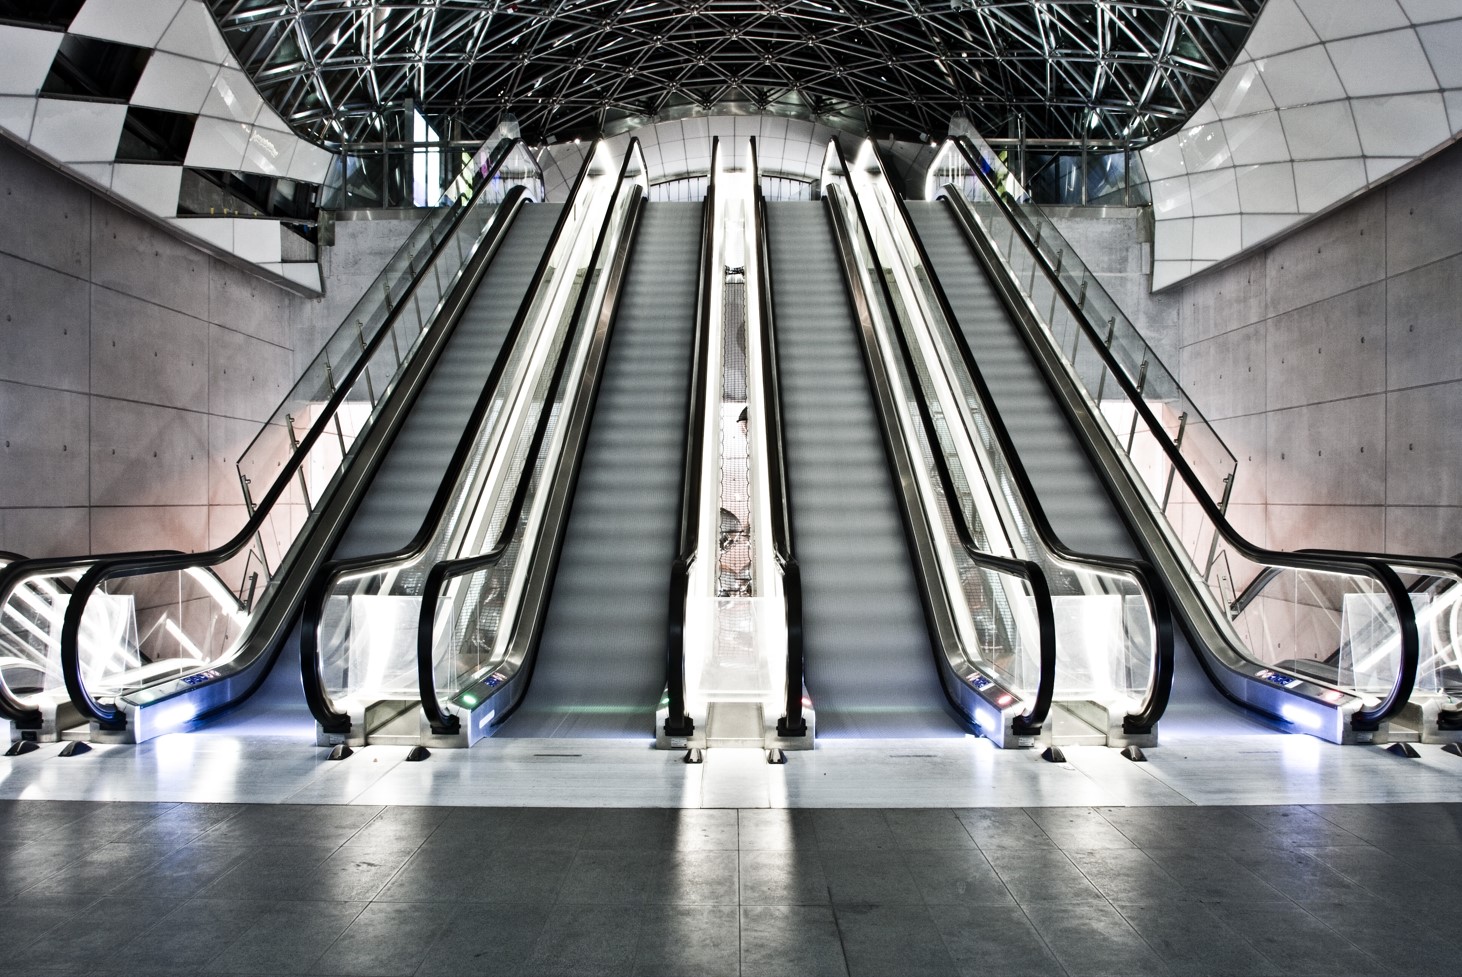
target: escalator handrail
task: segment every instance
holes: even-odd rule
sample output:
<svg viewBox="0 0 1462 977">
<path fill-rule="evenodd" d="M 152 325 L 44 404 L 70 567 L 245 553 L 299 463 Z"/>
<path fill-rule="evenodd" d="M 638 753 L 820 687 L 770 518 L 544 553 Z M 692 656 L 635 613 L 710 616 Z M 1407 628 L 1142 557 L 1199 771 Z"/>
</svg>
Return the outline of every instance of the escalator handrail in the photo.
<svg viewBox="0 0 1462 977">
<path fill-rule="evenodd" d="M 799 564 L 795 557 L 791 497 L 787 477 L 781 407 L 778 338 L 774 318 L 774 297 L 767 231 L 766 201 L 761 188 L 756 140 L 752 137 L 750 147 L 750 167 L 754 192 L 759 280 L 758 297 L 761 332 L 761 364 L 768 464 L 768 484 L 773 554 L 782 572 L 785 623 L 787 634 L 785 697 L 785 711 L 777 727 L 780 736 L 806 736 L 807 725 L 803 713 L 803 690 L 805 675 L 802 584 Z"/>
<path fill-rule="evenodd" d="M 452 498 L 457 479 L 470 456 L 482 424 L 499 392 L 513 347 L 525 329 L 535 304 L 537 289 L 529 285 L 476 400 L 443 477 L 415 534 L 404 545 L 388 552 L 330 560 L 317 571 L 306 590 L 301 609 L 300 662 L 302 680 L 307 706 L 325 734 L 347 735 L 351 728 L 350 716 L 337 710 L 325 689 L 319 633 L 328 596 L 340 578 L 350 574 L 364 574 L 379 570 L 423 552 Z M 543 253 L 529 281 L 535 285 L 543 280 L 560 238 L 572 220 L 578 196 L 588 180 L 595 156 L 592 151 L 587 155 Z M 454 321 L 464 315 L 479 283 L 464 275 L 449 304 Z"/>
<path fill-rule="evenodd" d="M 1126 397 L 1153 434 L 1155 440 L 1219 534 L 1245 558 L 1257 564 L 1267 564 L 1295 570 L 1371 576 L 1385 589 L 1396 613 L 1401 634 L 1401 660 L 1392 689 L 1375 707 L 1358 709 L 1351 721 L 1356 730 L 1373 730 L 1400 713 L 1409 700 L 1419 667 L 1419 640 L 1413 607 L 1399 575 L 1384 561 L 1360 554 L 1331 551 L 1318 555 L 1302 551 L 1288 552 L 1273 550 L 1252 543 L 1233 527 L 1172 440 L 1158 434 L 1164 427 L 1083 311 L 1082 306 L 1014 215 L 1010 205 L 993 184 L 964 138 L 954 142 L 1000 212 L 1016 231 L 1038 265 L 1053 282 L 1062 301 Z M 946 195 L 957 210 L 969 206 L 957 188 Z M 1039 331 L 1030 340 L 1048 342 Z"/>
<path fill-rule="evenodd" d="M 931 289 L 965 371 L 971 381 L 1001 455 L 1041 545 L 1063 561 L 1108 574 L 1130 577 L 1136 582 L 1148 606 L 1154 630 L 1153 663 L 1149 686 L 1138 710 L 1124 717 L 1124 731 L 1131 733 L 1148 733 L 1161 717 L 1170 699 L 1175 667 L 1173 613 L 1166 590 L 1151 563 L 1142 559 L 1089 553 L 1073 549 L 1062 540 L 1048 516 L 985 379 L 921 238 L 916 230 L 904 199 L 889 189 L 917 257 L 926 272 Z M 880 158 L 881 172 L 888 173 Z"/>
<path fill-rule="evenodd" d="M 696 314 L 685 423 L 683 432 L 682 487 L 677 548 L 672 564 L 668 591 L 669 611 L 667 622 L 666 663 L 667 716 L 663 730 L 672 737 L 691 736 L 695 725 L 687 712 L 685 678 L 685 621 L 689 604 L 689 576 L 699 547 L 704 431 L 708 419 L 707 390 L 710 352 L 708 338 L 712 299 L 711 286 L 715 230 L 716 175 L 719 168 L 719 137 L 713 137 L 708 185 L 704 200 Z"/>
<path fill-rule="evenodd" d="M 968 524 L 945 456 L 941 449 L 927 396 L 916 380 L 909 385 L 925 435 L 929 442 L 942 491 L 962 548 L 973 564 L 991 571 L 1024 579 L 1030 588 L 1037 615 L 1040 673 L 1031 707 L 1013 721 L 1016 735 L 1032 735 L 1039 732 L 1049 715 L 1054 696 L 1056 666 L 1055 619 L 1051 592 L 1041 567 L 1033 561 L 1009 559 L 984 552 L 978 546 Z M 865 323 L 865 331 L 871 336 L 871 302 L 863 290 L 859 273 L 860 264 L 853 253 L 852 233 L 834 199 L 841 193 L 836 186 L 823 187 L 835 227 L 837 243 L 859 316 Z M 870 256 L 876 257 L 872 235 L 855 193 L 847 194 L 858 218 L 861 232 Z M 915 377 L 915 363 L 902 327 L 889 330 L 895 334 L 905 368 Z M 875 276 L 889 314 L 897 307 L 884 276 Z M 852 188 L 846 163 L 839 147 L 837 153 L 845 186 Z M 869 346 L 865 355 L 876 356 L 876 350 Z M 888 418 L 890 426 L 896 429 L 896 421 Z"/>
<path fill-rule="evenodd" d="M 213 567 L 233 558 L 253 541 L 271 515 L 273 507 L 296 479 L 310 451 L 322 436 L 377 351 L 391 335 L 396 319 L 408 304 L 403 298 L 414 290 L 440 256 L 441 250 L 453 235 L 445 233 L 413 278 L 411 288 L 390 308 L 382 324 L 350 369 L 343 374 L 316 421 L 312 424 L 246 522 L 230 540 L 212 549 L 186 554 L 169 551 L 144 551 L 88 558 L 86 570 L 68 602 L 61 635 L 61 661 L 68 693 L 82 717 L 106 725 L 116 724 L 122 716 L 119 704 L 103 704 L 90 693 L 80 672 L 79 634 L 87 600 L 104 581 L 117 578 L 198 568 L 217 578 Z M 499 206 L 499 214 L 512 214 L 525 193 L 523 186 L 513 186 Z M 479 246 L 491 253 L 493 241 L 505 232 L 505 222 L 495 220 Z M 480 180 L 479 187 L 492 179 L 510 153 L 506 151 Z M 471 201 L 454 220 L 454 229 L 482 198 L 475 193 Z M 11 593 L 0 588 L 0 597 L 7 601 Z"/>
<path fill-rule="evenodd" d="M 534 470 L 555 412 L 542 408 L 538 416 L 498 538 L 489 550 L 474 556 L 441 561 L 432 566 L 424 582 L 417 631 L 417 668 L 420 703 L 434 734 L 453 735 L 460 730 L 460 718 L 442 709 L 435 681 L 433 632 L 437 608 L 446 586 L 452 579 L 493 567 L 504 557 L 522 520 Z M 620 289 L 644 202 L 644 189 L 637 184 L 629 184 L 634 199 L 627 204 L 630 209 L 609 265 L 599 318 L 613 323 L 618 311 Z M 587 267 L 596 268 L 605 248 L 632 158 L 639 153 L 641 172 L 645 170 L 638 140 L 632 138 Z M 549 388 L 550 399 L 558 392 L 572 358 L 574 325 L 584 316 L 592 290 L 586 282 L 578 297 L 570 319 L 569 333 L 561 347 Z M 581 378 L 580 391 L 587 391 L 583 410 L 593 412 L 602 373 Z M 421 549 L 409 556 L 420 557 Z"/>
</svg>

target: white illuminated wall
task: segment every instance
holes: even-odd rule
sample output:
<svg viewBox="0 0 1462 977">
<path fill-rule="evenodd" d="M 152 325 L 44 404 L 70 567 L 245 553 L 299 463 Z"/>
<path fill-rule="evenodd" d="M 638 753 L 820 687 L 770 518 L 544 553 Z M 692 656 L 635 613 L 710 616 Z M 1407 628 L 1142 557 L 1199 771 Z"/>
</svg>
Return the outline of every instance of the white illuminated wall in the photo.
<svg viewBox="0 0 1462 977">
<path fill-rule="evenodd" d="M 293 134 L 283 120 L 265 103 L 230 51 L 203 0 L 86 0 L 65 32 L 0 25 L 0 128 L 82 180 L 173 226 L 176 230 L 318 292 L 321 286 L 316 262 L 283 262 L 279 222 L 259 219 L 177 216 L 182 165 L 117 162 L 116 151 L 129 105 L 193 114 L 196 121 L 184 162 L 188 166 L 323 183 L 332 154 Z M 154 49 L 128 102 L 103 102 L 38 94 L 66 33 Z"/>
<path fill-rule="evenodd" d="M 1462 130 L 1462 0 L 1269 0 L 1238 58 L 1186 129 L 1141 152 L 1151 186 L 1155 220 L 1153 288 L 1163 288 L 1265 242 L 1303 220 L 1384 181 L 1400 170 L 1453 141 Z"/>
</svg>

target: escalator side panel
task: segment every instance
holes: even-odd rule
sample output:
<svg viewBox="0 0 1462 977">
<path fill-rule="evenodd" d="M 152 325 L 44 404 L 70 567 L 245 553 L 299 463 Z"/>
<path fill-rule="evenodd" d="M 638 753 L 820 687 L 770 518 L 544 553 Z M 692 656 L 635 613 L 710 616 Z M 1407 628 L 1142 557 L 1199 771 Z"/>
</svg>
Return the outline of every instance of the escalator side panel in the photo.
<svg viewBox="0 0 1462 977">
<path fill-rule="evenodd" d="M 338 559 L 394 550 L 408 542 L 420 527 L 489 372 L 547 245 L 562 205 L 540 204 L 524 208 L 469 304 L 441 356 L 381 464 L 333 554 Z"/>
<path fill-rule="evenodd" d="M 768 202 L 767 228 L 779 345 L 786 459 L 804 593 L 806 682 L 817 712 L 818 736 L 916 737 L 961 735 L 963 730 L 949 709 L 931 654 L 923 609 L 844 281 L 822 204 Z"/>
<path fill-rule="evenodd" d="M 635 241 L 574 496 L 531 685 L 521 705 L 497 735 L 523 737 L 647 737 L 653 734 L 656 707 L 665 681 L 664 651 L 668 606 L 664 593 L 677 540 L 687 376 L 691 355 L 703 207 L 698 203 L 656 203 L 646 206 Z"/>
</svg>

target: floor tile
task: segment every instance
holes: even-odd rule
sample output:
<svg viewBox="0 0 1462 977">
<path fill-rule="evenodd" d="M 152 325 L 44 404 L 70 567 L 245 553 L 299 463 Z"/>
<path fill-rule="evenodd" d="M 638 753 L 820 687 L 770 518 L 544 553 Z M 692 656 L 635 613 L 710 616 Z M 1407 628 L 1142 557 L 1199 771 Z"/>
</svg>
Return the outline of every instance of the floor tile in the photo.
<svg viewBox="0 0 1462 977">
<path fill-rule="evenodd" d="M 929 909 L 923 906 L 901 905 L 840 905 L 835 911 L 850 977 L 933 977 L 958 974 L 958 969 L 943 942 Z"/>
<path fill-rule="evenodd" d="M 931 907 L 930 914 L 961 977 L 1049 977 L 1066 973 L 1022 909 L 1016 907 L 950 905 Z"/>
<path fill-rule="evenodd" d="M 1067 904 L 1045 903 L 1023 908 L 1044 941 L 1070 975 L 1125 977 L 1169 974 L 1169 968 L 1138 933 L 1116 909 L 1106 904 Z"/>
<path fill-rule="evenodd" d="M 632 970 L 639 977 L 676 977 L 693 974 L 702 977 L 736 977 L 740 972 L 740 910 L 734 904 L 711 906 L 648 906 L 639 917 L 639 933 Z"/>
<path fill-rule="evenodd" d="M 539 974 L 545 977 L 605 977 L 632 972 L 643 908 L 635 906 L 567 905 L 560 903 L 549 915 L 524 968 L 526 973 Z"/>
<path fill-rule="evenodd" d="M 770 905 L 826 905 L 830 903 L 830 895 L 820 853 L 814 850 L 789 852 L 752 850 L 740 852 L 739 870 L 740 903 L 745 906 Z"/>
<path fill-rule="evenodd" d="M 889 904 L 922 906 L 924 901 L 919 888 L 908 868 L 903 853 L 878 851 L 823 851 L 822 856 L 823 869 L 833 903 L 839 905 L 862 904 Z"/>
<path fill-rule="evenodd" d="M 741 908 L 741 977 L 845 977 L 848 973 L 838 929 L 831 907 L 801 906 L 768 906 Z"/>
</svg>

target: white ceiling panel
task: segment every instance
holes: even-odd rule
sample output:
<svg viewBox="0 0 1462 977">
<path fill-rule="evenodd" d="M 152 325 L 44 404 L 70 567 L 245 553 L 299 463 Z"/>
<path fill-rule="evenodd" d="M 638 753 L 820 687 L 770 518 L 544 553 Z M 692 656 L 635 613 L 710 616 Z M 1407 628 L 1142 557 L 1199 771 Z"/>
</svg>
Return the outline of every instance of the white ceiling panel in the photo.
<svg viewBox="0 0 1462 977">
<path fill-rule="evenodd" d="M 0 94 L 10 94 L 35 96 L 45 80 L 64 34 L 59 32 L 36 30 L 8 25 L 0 25 Z"/>
<path fill-rule="evenodd" d="M 1413 29 L 1405 29 L 1335 41 L 1328 45 L 1331 60 L 1349 96 L 1354 97 L 1433 90 L 1438 86 L 1426 55 Z"/>
<path fill-rule="evenodd" d="M 71 99 L 38 98 L 31 136 L 31 145 L 60 161 L 68 163 L 112 163 L 128 107 L 124 104 L 97 103 Z"/>
<path fill-rule="evenodd" d="M 205 62 L 159 51 L 151 56 L 131 99 L 134 105 L 198 114 L 209 97 L 219 67 Z"/>
<path fill-rule="evenodd" d="M 1368 156 L 1421 156 L 1452 136 L 1442 95 L 1435 93 L 1401 95 L 1354 100 L 1351 104 L 1363 151 Z"/>
<path fill-rule="evenodd" d="M 1349 101 L 1342 101 L 1303 106 L 1282 110 L 1279 114 L 1293 159 L 1310 159 L 1360 155 L 1361 148 L 1352 115 Z"/>
<path fill-rule="evenodd" d="M 1223 124 L 1223 129 L 1230 148 L 1232 161 L 1236 165 L 1282 161 L 1291 158 L 1284 129 L 1277 112 L 1271 112 L 1228 119 Z"/>
<path fill-rule="evenodd" d="M 86 0 L 67 30 L 72 33 L 149 48 L 155 47 L 182 5 L 182 0 Z"/>
<path fill-rule="evenodd" d="M 1339 38 L 1383 31 L 1406 26 L 1409 22 L 1396 0 L 1297 0 L 1301 9 L 1321 40 L 1328 41 Z"/>
<path fill-rule="evenodd" d="M 1257 61 L 1266 87 L 1278 106 L 1292 106 L 1344 98 L 1346 93 L 1322 45 L 1308 48 Z"/>
</svg>

